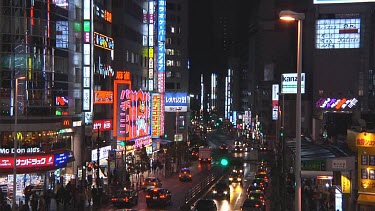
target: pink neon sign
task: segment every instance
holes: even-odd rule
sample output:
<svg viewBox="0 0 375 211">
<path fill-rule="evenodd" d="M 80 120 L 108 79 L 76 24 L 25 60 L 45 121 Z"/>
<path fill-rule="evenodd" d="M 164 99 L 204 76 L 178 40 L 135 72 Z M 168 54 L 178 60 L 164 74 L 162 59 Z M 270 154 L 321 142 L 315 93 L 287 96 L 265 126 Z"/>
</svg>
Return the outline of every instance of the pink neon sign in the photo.
<svg viewBox="0 0 375 211">
<path fill-rule="evenodd" d="M 320 98 L 316 104 L 316 108 L 329 109 L 343 110 L 344 109 L 349 109 L 353 108 L 357 103 L 359 101 L 355 98 L 348 99 L 344 98 L 340 99 L 332 98 Z"/>
</svg>

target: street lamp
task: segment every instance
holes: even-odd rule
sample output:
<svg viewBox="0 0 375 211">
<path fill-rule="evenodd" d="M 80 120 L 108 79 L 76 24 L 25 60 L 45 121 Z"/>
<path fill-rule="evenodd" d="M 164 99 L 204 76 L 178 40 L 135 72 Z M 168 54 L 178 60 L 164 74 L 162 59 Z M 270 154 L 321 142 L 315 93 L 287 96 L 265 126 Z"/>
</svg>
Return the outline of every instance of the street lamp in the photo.
<svg viewBox="0 0 375 211">
<path fill-rule="evenodd" d="M 13 175 L 13 195 L 12 210 L 16 210 L 16 183 L 17 169 L 16 165 L 17 155 L 17 144 L 18 140 L 17 132 L 18 110 L 18 84 L 18 80 L 24 80 L 25 78 L 26 77 L 22 76 L 15 79 L 15 88 L 14 107 L 14 130 L 15 134 L 14 139 L 14 153 L 13 151 L 14 156 Z"/>
<path fill-rule="evenodd" d="M 295 179 L 296 183 L 295 196 L 295 210 L 297 211 L 301 210 L 301 80 L 302 58 L 302 22 L 305 18 L 305 13 L 298 13 L 288 10 L 284 10 L 279 13 L 280 20 L 291 21 L 297 20 L 298 26 L 297 54 L 297 85 L 296 108 L 296 149 L 295 172 Z"/>
</svg>

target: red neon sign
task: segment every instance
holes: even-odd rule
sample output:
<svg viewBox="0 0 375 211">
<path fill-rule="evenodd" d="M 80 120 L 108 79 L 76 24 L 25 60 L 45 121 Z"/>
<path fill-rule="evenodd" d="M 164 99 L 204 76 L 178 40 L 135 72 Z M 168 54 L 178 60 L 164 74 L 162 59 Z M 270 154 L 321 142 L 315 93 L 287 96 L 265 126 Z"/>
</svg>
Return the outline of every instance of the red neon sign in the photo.
<svg viewBox="0 0 375 211">
<path fill-rule="evenodd" d="M 54 155 L 40 155 L 36 156 L 32 155 L 34 156 L 21 156 L 17 157 L 16 162 L 17 169 L 18 168 L 29 168 L 48 167 L 53 167 L 54 165 Z M 14 158 L 12 157 L 0 157 L 0 169 L 4 169 L 13 168 L 14 164 Z"/>
<path fill-rule="evenodd" d="M 113 123 L 111 119 L 106 119 L 104 120 L 94 120 L 93 127 L 93 133 L 98 132 L 98 128 L 101 131 L 109 131 L 113 129 Z"/>
</svg>

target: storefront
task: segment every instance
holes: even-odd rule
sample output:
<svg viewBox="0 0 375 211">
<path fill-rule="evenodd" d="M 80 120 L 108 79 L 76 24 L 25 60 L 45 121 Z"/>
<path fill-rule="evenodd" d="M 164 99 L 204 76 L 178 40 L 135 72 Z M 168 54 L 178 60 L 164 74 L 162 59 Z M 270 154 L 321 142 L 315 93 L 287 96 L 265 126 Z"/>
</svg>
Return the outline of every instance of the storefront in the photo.
<svg viewBox="0 0 375 211">
<path fill-rule="evenodd" d="M 29 147 L 27 148 L 21 148 L 17 149 L 17 157 L 16 162 L 14 162 L 14 148 L 0 148 L 0 182 L 2 191 L 6 193 L 9 198 L 13 198 L 13 183 L 14 179 L 13 174 L 13 169 L 15 164 L 17 172 L 16 177 L 16 193 L 17 203 L 24 198 L 24 189 L 29 186 L 33 187 L 34 190 L 43 191 L 49 189 L 53 189 L 55 183 L 59 181 L 60 178 L 51 177 L 57 169 L 65 168 L 68 163 L 74 161 L 73 152 L 63 149 L 46 151 L 41 147 Z"/>
<path fill-rule="evenodd" d="M 363 132 L 359 132 L 356 137 L 356 143 L 358 155 L 358 193 L 359 193 L 357 201 L 358 206 L 358 210 L 363 211 L 369 211 L 375 209 L 375 133 Z"/>
</svg>

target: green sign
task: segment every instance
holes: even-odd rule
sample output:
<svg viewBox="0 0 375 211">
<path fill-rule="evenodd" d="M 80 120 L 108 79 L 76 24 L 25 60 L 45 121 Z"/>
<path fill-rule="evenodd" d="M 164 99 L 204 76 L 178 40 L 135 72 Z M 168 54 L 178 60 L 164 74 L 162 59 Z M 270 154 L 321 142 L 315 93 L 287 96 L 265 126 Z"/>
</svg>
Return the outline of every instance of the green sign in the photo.
<svg viewBox="0 0 375 211">
<path fill-rule="evenodd" d="M 79 32 L 82 31 L 82 26 L 80 22 L 74 22 L 74 30 L 75 32 Z"/>
<path fill-rule="evenodd" d="M 303 160 L 301 163 L 301 170 L 318 171 L 325 171 L 326 161 L 324 160 Z"/>
<path fill-rule="evenodd" d="M 90 32 L 91 27 L 90 22 L 91 21 L 86 20 L 85 19 L 83 28 L 84 32 Z"/>
</svg>

